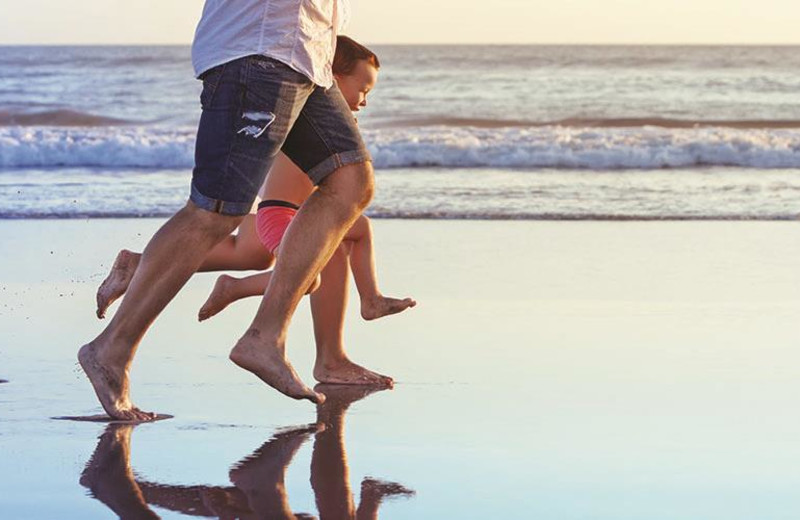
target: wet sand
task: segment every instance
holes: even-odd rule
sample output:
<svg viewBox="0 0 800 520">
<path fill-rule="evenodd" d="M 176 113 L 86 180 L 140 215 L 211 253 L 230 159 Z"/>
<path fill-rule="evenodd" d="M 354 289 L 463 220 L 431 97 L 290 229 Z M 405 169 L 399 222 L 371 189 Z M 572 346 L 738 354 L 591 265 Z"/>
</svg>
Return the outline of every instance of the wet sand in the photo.
<svg viewBox="0 0 800 520">
<path fill-rule="evenodd" d="M 207 322 L 197 323 L 196 314 L 216 276 L 196 276 L 163 315 L 143 343 L 133 369 L 133 398 L 139 406 L 175 418 L 138 426 L 52 420 L 53 416 L 91 416 L 102 412 L 75 362 L 76 349 L 103 327 L 94 315 L 94 292 L 120 247 L 141 248 L 160 220 L 52 221 L 0 221 L 0 238 L 7 253 L 0 258 L 0 375 L 9 381 L 0 387 L 0 517 L 33 519 L 139 517 L 185 518 L 194 516 L 379 518 L 740 519 L 786 519 L 800 516 L 800 425 L 795 398 L 800 392 L 800 225 L 794 222 L 567 222 L 375 221 L 381 286 L 387 294 L 416 297 L 420 305 L 406 313 L 367 324 L 352 304 L 346 336 L 353 359 L 398 380 L 394 390 L 363 394 L 334 390 L 326 409 L 284 398 L 229 363 L 226 354 L 255 311 L 257 300 L 237 303 Z M 313 354 L 308 304 L 303 303 L 290 335 L 290 356 L 301 377 L 310 383 Z"/>
</svg>

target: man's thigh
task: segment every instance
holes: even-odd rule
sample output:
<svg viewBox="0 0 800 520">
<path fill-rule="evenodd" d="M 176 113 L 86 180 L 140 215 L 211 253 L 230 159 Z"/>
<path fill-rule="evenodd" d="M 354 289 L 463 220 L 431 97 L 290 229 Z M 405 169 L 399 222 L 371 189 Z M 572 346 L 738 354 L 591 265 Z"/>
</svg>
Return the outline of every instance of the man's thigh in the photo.
<svg viewBox="0 0 800 520">
<path fill-rule="evenodd" d="M 275 60 L 261 56 L 248 56 L 214 68 L 203 75 L 202 111 L 196 144 L 191 199 L 196 205 L 206 210 L 231 215 L 244 215 L 249 213 L 259 189 L 276 155 L 284 143 L 300 112 L 315 88 L 312 82 L 303 75 Z"/>
<path fill-rule="evenodd" d="M 307 174 L 316 186 L 329 175 L 343 166 L 371 161 L 371 158 L 362 139 L 354 117 L 338 88 L 335 85 L 327 90 L 317 86 L 304 105 L 282 148 L 283 152 L 302 170 Z"/>
</svg>

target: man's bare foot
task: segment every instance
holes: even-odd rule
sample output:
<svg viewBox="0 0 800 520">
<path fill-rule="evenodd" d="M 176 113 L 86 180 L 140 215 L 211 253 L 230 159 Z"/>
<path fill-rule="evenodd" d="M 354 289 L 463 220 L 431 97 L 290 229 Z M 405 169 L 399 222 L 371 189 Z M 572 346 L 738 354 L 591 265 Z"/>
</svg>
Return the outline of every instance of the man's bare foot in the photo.
<svg viewBox="0 0 800 520">
<path fill-rule="evenodd" d="M 89 379 L 102 406 L 108 415 L 114 419 L 135 422 L 151 421 L 156 418 L 156 414 L 142 411 L 131 403 L 129 397 L 129 383 L 127 367 L 121 366 L 116 366 L 112 363 L 104 361 L 93 342 L 84 346 L 79 350 L 78 359 L 81 366 Z"/>
<path fill-rule="evenodd" d="M 261 339 L 259 331 L 250 328 L 237 343 L 230 353 L 230 359 L 238 366 L 253 373 L 263 381 L 280 392 L 295 399 L 307 399 L 317 404 L 323 403 L 326 397 L 322 394 L 315 392 L 304 384 L 286 358 L 284 346 L 276 343 L 271 344 Z"/>
<path fill-rule="evenodd" d="M 96 313 L 98 318 L 103 319 L 108 308 L 113 302 L 125 293 L 141 258 L 141 254 L 132 252 L 124 249 L 119 252 L 109 273 L 98 289 L 96 295 L 97 309 Z"/>
<path fill-rule="evenodd" d="M 213 290 L 206 301 L 199 310 L 198 315 L 199 321 L 203 321 L 215 315 L 221 311 L 234 301 L 231 291 L 231 287 L 238 279 L 227 275 L 220 275 L 216 281 Z"/>
<path fill-rule="evenodd" d="M 319 383 L 352 385 L 378 385 L 392 387 L 394 382 L 391 377 L 374 372 L 351 361 L 346 359 L 333 362 L 322 362 L 318 359 L 313 372 L 314 377 Z"/>
<path fill-rule="evenodd" d="M 361 305 L 361 312 L 362 318 L 369 321 L 390 315 L 399 313 L 407 309 L 415 306 L 417 302 L 411 298 L 400 299 L 388 297 L 382 295 L 378 295 L 372 298 L 362 300 Z"/>
</svg>

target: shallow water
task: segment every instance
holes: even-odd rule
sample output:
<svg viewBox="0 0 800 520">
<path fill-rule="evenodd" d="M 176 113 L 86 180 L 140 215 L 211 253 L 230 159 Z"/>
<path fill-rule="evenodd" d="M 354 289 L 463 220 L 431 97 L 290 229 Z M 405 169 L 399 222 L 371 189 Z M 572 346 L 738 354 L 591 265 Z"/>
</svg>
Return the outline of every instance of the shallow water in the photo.
<svg viewBox="0 0 800 520">
<path fill-rule="evenodd" d="M 366 213 L 374 217 L 436 219 L 623 220 L 789 220 L 800 218 L 800 169 L 769 170 L 722 168 L 617 171 L 474 169 L 420 169 L 379 170 L 376 175 L 376 196 Z M 190 170 L 106 170 L 99 168 L 63 168 L 59 169 L 25 169 L 0 171 L 0 219 L 41 218 L 88 218 L 167 217 L 185 205 L 191 180 Z"/>
<path fill-rule="evenodd" d="M 325 411 L 278 396 L 227 361 L 227 351 L 254 312 L 257 301 L 240 302 L 205 324 L 197 324 L 194 316 L 214 277 L 198 275 L 168 309 L 144 341 L 133 369 L 134 400 L 147 409 L 175 415 L 174 419 L 132 428 L 50 420 L 56 415 L 92 415 L 100 411 L 75 364 L 75 349 L 102 328 L 93 315 L 93 292 L 119 247 L 141 247 L 159 220 L 0 221 L 0 238 L 9 254 L 2 257 L 0 377 L 11 381 L 0 387 L 0 510 L 3 518 L 110 518 L 113 507 L 144 507 L 130 501 L 132 480 L 152 510 L 165 519 L 234 511 L 243 504 L 263 516 L 287 504 L 290 511 L 337 519 L 336 507 L 371 503 L 361 484 L 369 477 L 399 484 L 416 494 L 385 499 L 379 510 L 379 518 L 743 519 L 799 516 L 800 454 L 795 398 L 800 389 L 797 317 L 800 312 L 800 228 L 793 222 L 688 223 L 377 221 L 375 225 L 382 287 L 389 294 L 416 296 L 420 306 L 405 314 L 365 324 L 353 306 L 348 321 L 347 339 L 352 357 L 399 380 L 394 390 L 366 396 L 339 396 L 340 407 Z M 312 337 L 305 303 L 291 330 L 291 359 L 305 381 L 311 381 Z M 325 432 L 301 429 L 321 418 Z M 285 468 L 284 487 L 276 486 Z"/>
</svg>

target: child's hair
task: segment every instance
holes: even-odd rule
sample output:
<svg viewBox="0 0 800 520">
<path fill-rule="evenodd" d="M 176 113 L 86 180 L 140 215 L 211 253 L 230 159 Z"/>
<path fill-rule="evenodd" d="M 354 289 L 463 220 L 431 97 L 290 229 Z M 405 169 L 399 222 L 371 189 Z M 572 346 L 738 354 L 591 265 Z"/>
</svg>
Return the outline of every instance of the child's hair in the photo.
<svg viewBox="0 0 800 520">
<path fill-rule="evenodd" d="M 377 69 L 381 68 L 377 55 L 366 47 L 360 44 L 349 37 L 340 35 L 338 36 L 332 69 L 334 74 L 341 75 L 346 75 L 352 73 L 358 61 L 362 60 L 366 60 Z"/>
</svg>

